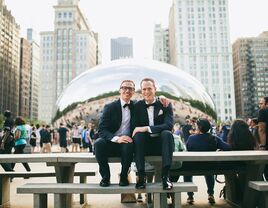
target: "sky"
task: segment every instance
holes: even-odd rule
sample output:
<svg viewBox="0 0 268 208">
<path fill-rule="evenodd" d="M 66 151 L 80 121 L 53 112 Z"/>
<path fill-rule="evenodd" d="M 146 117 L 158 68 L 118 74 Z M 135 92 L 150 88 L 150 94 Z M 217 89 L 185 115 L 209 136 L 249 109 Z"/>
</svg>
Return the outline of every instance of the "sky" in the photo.
<svg viewBox="0 0 268 208">
<path fill-rule="evenodd" d="M 87 18 L 92 30 L 99 33 L 102 44 L 103 58 L 103 62 L 109 61 L 110 57 L 110 39 L 122 36 L 133 37 L 134 51 L 134 58 L 145 58 L 150 59 L 152 56 L 153 34 L 154 24 L 159 23 L 167 27 L 169 10 L 173 0 L 80 0 L 79 6 L 82 12 Z M 268 0 L 229 0 L 229 19 L 231 44 L 239 37 L 251 37 L 259 35 L 263 31 L 268 30 Z M 5 3 L 12 14 L 16 18 L 16 22 L 21 26 L 21 36 L 25 38 L 27 28 L 32 28 L 38 33 L 42 31 L 53 31 L 54 13 L 53 5 L 57 5 L 57 0 L 5 0 Z"/>
</svg>

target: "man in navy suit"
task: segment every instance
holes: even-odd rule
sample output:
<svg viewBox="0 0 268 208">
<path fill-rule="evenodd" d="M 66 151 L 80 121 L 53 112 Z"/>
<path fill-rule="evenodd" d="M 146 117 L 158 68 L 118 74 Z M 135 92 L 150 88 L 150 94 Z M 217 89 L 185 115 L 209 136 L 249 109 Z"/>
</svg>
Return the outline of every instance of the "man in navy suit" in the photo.
<svg viewBox="0 0 268 208">
<path fill-rule="evenodd" d="M 171 103 L 165 108 L 157 98 L 156 100 L 156 88 L 154 80 L 149 78 L 146 78 L 141 81 L 141 92 L 144 99 L 134 104 L 134 116 L 135 128 L 132 135 L 133 137 L 135 148 L 135 157 L 136 165 L 138 172 L 138 180 L 136 184 L 136 189 L 143 189 L 146 187 L 145 176 L 145 155 L 162 155 L 162 179 L 163 189 L 167 190 L 172 189 L 173 186 L 168 177 L 169 170 L 172 162 L 172 158 L 174 147 L 174 139 L 172 134 L 173 122 L 173 111 Z"/>
<path fill-rule="evenodd" d="M 110 185 L 110 171 L 108 163 L 108 157 L 117 156 L 121 156 L 121 170 L 119 186 L 128 186 L 129 184 L 127 177 L 128 175 L 129 168 L 133 159 L 133 147 L 134 149 L 133 141 L 131 137 L 132 132 L 134 128 L 132 119 L 133 109 L 133 101 L 130 100 L 133 95 L 135 91 L 135 85 L 133 81 L 129 80 L 125 80 L 121 83 L 119 91 L 120 95 L 120 99 L 106 105 L 105 105 L 103 113 L 100 119 L 99 128 L 99 134 L 100 138 L 96 140 L 94 145 L 96 158 L 98 162 L 99 166 L 99 170 L 102 177 L 100 184 L 100 186 L 105 187 Z"/>
</svg>

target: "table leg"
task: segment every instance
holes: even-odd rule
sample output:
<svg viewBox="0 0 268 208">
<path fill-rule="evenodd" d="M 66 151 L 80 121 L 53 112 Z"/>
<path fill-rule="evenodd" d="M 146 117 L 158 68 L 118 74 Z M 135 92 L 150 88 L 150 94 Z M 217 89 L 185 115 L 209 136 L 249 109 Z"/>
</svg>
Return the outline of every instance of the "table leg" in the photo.
<svg viewBox="0 0 268 208">
<path fill-rule="evenodd" d="M 162 163 L 153 163 L 153 164 L 155 168 L 155 182 L 160 182 L 161 184 L 162 180 L 161 176 L 162 172 L 161 174 L 162 169 L 161 167 Z M 160 196 L 160 207 L 162 208 L 166 208 L 167 206 L 167 194 L 165 193 L 161 193 Z"/>
<path fill-rule="evenodd" d="M 57 183 L 73 183 L 74 178 L 74 174 L 75 164 L 70 164 L 72 165 L 64 166 L 55 166 L 55 170 L 56 174 Z M 72 194 L 59 194 L 58 199 L 58 206 L 67 208 L 71 208 L 72 206 Z"/>
<path fill-rule="evenodd" d="M 244 208 L 249 208 L 256 207 L 257 204 L 260 196 L 260 193 L 250 188 L 249 189 L 248 182 L 251 181 L 262 181 L 263 179 L 263 175 L 265 164 L 257 164 L 249 163 L 247 166 L 246 176 L 245 177 L 245 181 L 244 185 L 245 185 L 243 197 L 242 206 Z"/>
</svg>

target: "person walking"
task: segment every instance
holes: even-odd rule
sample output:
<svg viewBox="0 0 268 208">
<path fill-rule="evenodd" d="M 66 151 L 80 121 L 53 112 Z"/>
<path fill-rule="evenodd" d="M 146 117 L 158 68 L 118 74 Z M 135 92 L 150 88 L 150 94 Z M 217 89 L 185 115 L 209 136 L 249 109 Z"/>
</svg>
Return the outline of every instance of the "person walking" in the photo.
<svg viewBox="0 0 268 208">
<path fill-rule="evenodd" d="M 25 121 L 22 117 L 18 116 L 20 117 L 16 117 L 15 122 L 15 127 L 16 125 L 15 132 L 15 149 L 14 154 L 22 154 L 24 153 L 24 149 L 27 143 L 28 135 L 27 130 L 25 126 Z M 22 163 L 25 168 L 27 171 L 31 171 L 30 166 L 27 164 L 29 163 Z M 15 163 L 12 164 L 12 169 L 14 169 L 15 165 Z"/>
</svg>

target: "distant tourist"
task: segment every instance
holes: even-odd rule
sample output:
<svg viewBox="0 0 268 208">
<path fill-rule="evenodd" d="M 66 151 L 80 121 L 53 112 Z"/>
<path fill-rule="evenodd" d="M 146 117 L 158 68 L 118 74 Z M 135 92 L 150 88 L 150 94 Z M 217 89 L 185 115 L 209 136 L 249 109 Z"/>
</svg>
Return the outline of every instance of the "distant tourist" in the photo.
<svg viewBox="0 0 268 208">
<path fill-rule="evenodd" d="M 65 127 L 63 123 L 60 123 L 60 128 L 58 130 L 58 134 L 60 146 L 61 152 L 63 153 L 67 152 L 67 139 L 69 136 L 69 130 Z"/>
<path fill-rule="evenodd" d="M 21 117 L 16 117 L 15 122 L 15 127 L 16 125 L 15 132 L 15 149 L 14 154 L 22 154 L 24 153 L 24 149 L 27 143 L 28 135 L 27 130 L 25 126 L 25 120 Z M 27 171 L 31 171 L 30 167 L 29 167 L 28 163 L 22 163 L 25 168 Z M 14 169 L 15 165 L 15 163 L 12 164 L 12 169 Z"/>
<path fill-rule="evenodd" d="M 206 119 L 198 119 L 196 122 L 196 134 L 194 135 L 189 136 L 188 140 L 186 144 L 187 151 L 216 151 L 217 149 L 224 150 L 230 150 L 230 145 L 222 141 L 219 137 L 211 135 L 209 132 L 211 128 L 211 126 L 210 122 Z M 214 175 L 205 175 L 205 178 L 207 186 L 208 200 L 210 204 L 214 204 L 215 203 L 214 192 L 214 188 L 215 182 Z M 193 204 L 194 200 L 193 196 L 193 192 L 187 192 L 188 196 L 187 203 L 192 204 Z M 185 182 L 192 182 L 192 176 L 185 176 L 184 178 Z"/>
</svg>

